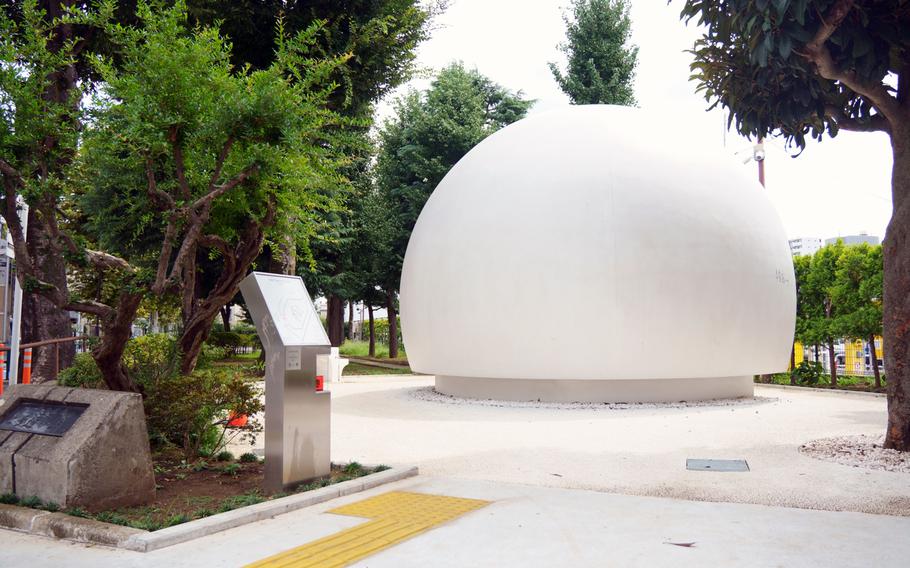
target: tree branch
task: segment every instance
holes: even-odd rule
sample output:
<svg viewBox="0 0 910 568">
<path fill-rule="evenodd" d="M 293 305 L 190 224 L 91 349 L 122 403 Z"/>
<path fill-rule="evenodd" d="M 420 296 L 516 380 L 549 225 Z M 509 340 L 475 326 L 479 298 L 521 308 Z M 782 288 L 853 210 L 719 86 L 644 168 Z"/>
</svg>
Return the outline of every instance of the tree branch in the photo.
<svg viewBox="0 0 910 568">
<path fill-rule="evenodd" d="M 160 209 L 165 210 L 171 209 L 175 207 L 175 203 L 172 197 L 166 192 L 157 188 L 157 183 L 155 179 L 153 163 L 151 158 L 146 158 L 146 174 L 148 182 L 148 187 L 147 192 L 151 201 Z"/>
<path fill-rule="evenodd" d="M 178 138 L 178 126 L 171 126 L 169 129 L 169 140 L 172 146 L 172 153 L 175 164 L 175 169 L 182 196 L 185 201 L 189 201 L 191 193 L 188 183 L 185 176 L 185 166 L 181 147 Z"/>
<path fill-rule="evenodd" d="M 209 191 L 214 191 L 216 183 L 221 174 L 224 163 L 234 142 L 234 138 L 231 134 L 225 142 L 218 157 L 215 168 L 208 184 Z"/>
<path fill-rule="evenodd" d="M 830 118 L 834 120 L 839 128 L 843 130 L 861 132 L 872 132 L 879 131 L 891 134 L 891 126 L 888 120 L 882 115 L 873 115 L 868 120 L 864 121 L 849 117 L 844 110 L 832 105 L 825 106 L 826 113 Z"/>
<path fill-rule="evenodd" d="M 12 179 L 17 185 L 21 185 L 22 181 L 21 175 L 18 170 L 6 161 L 0 158 L 0 173 Z"/>
<path fill-rule="evenodd" d="M 855 70 L 843 70 L 836 65 L 830 51 L 826 46 L 826 42 L 849 14 L 855 5 L 855 0 L 838 0 L 831 8 L 826 16 L 822 17 L 822 23 L 813 38 L 799 54 L 815 65 L 820 76 L 830 80 L 837 81 L 858 94 L 867 98 L 885 119 L 893 123 L 899 120 L 899 106 L 896 100 L 888 91 L 883 83 L 868 83 L 859 78 Z"/>
<path fill-rule="evenodd" d="M 221 195 L 232 189 L 244 181 L 260 168 L 256 163 L 248 166 L 226 183 L 219 186 L 215 186 L 205 195 L 196 200 L 192 205 L 192 209 L 197 210 L 209 204 L 215 199 Z"/>
<path fill-rule="evenodd" d="M 176 235 L 177 225 L 180 215 L 180 211 L 173 211 L 166 228 L 161 250 L 156 271 L 156 276 L 152 286 L 152 291 L 157 295 L 161 295 L 165 290 L 168 279 L 168 275 L 167 271 L 173 249 L 173 242 Z"/>
<path fill-rule="evenodd" d="M 88 300 L 90 301 L 83 301 L 69 302 L 63 305 L 60 309 L 64 310 L 75 311 L 91 314 L 97 316 L 102 319 L 106 319 L 113 315 L 115 311 L 113 308 L 105 304 L 98 302 Z"/>
</svg>

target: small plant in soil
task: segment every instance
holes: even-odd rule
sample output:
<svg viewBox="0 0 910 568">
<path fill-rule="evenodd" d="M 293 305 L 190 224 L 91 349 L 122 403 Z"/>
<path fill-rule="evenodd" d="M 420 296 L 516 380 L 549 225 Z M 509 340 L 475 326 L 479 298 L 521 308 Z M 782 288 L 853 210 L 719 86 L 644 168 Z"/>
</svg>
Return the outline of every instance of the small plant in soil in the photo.
<svg viewBox="0 0 910 568">
<path fill-rule="evenodd" d="M 24 507 L 35 508 L 40 508 L 43 504 L 40 498 L 36 496 L 28 496 L 20 500 L 19 504 Z"/>
<path fill-rule="evenodd" d="M 239 458 L 240 463 L 255 463 L 259 461 L 259 459 L 257 455 L 251 452 L 243 453 Z"/>
<path fill-rule="evenodd" d="M 222 473 L 226 475 L 236 476 L 241 470 L 241 465 L 237 463 L 230 463 L 221 468 Z"/>
<path fill-rule="evenodd" d="M 10 504 L 14 505 L 19 503 L 20 499 L 17 495 L 9 493 L 0 494 L 0 504 Z"/>
<path fill-rule="evenodd" d="M 234 461 L 235 457 L 230 451 L 220 451 L 215 457 L 215 460 L 221 462 Z"/>
</svg>

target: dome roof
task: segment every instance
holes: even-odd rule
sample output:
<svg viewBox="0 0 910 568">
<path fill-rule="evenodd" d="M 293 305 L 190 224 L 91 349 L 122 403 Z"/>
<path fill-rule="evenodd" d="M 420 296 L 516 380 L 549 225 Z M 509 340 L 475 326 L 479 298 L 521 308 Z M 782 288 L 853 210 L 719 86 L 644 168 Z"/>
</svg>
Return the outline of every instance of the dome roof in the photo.
<svg viewBox="0 0 910 568">
<path fill-rule="evenodd" d="M 534 115 L 492 134 L 462 158 L 437 187 L 420 215 L 409 242 L 401 280 L 402 331 L 412 369 L 423 373 L 464 377 L 531 379 L 660 379 L 739 376 L 786 370 L 793 337 L 795 300 L 792 260 L 782 223 L 752 172 L 721 151 L 707 151 L 666 137 L 667 122 L 651 128 L 644 111 L 605 105 L 576 106 Z"/>
</svg>

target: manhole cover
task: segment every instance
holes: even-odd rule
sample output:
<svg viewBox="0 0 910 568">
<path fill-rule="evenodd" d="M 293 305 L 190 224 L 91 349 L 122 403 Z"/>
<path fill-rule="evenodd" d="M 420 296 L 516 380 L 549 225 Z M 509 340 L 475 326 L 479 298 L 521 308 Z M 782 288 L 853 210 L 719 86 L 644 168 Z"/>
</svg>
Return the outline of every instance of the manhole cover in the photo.
<svg viewBox="0 0 910 568">
<path fill-rule="evenodd" d="M 735 459 L 737 460 L 711 459 L 687 459 L 686 466 L 687 470 L 700 471 L 737 472 L 745 472 L 750 471 L 748 464 L 745 460 Z"/>
</svg>

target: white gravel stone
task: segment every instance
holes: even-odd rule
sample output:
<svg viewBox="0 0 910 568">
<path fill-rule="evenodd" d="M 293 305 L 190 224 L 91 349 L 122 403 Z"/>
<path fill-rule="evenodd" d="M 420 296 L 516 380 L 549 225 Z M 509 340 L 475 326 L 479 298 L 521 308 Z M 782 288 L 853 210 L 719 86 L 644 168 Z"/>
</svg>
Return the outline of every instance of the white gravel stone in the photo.
<svg viewBox="0 0 910 568">
<path fill-rule="evenodd" d="M 900 452 L 895 450 L 883 448 L 883 436 L 867 435 L 858 435 L 828 438 L 812 441 L 800 446 L 800 452 L 814 458 L 854 467 L 905 473 L 910 473 L 910 452 Z"/>
<path fill-rule="evenodd" d="M 777 398 L 757 396 L 750 398 L 724 399 L 697 401 L 683 401 L 663 403 L 603 403 L 585 402 L 563 403 L 536 401 L 505 401 L 489 399 L 474 399 L 457 397 L 438 392 L 432 387 L 424 387 L 410 390 L 411 396 L 418 401 L 464 406 L 478 406 L 500 408 L 525 408 L 567 410 L 619 410 L 642 409 L 662 409 L 706 407 L 747 406 L 777 401 Z"/>
</svg>

